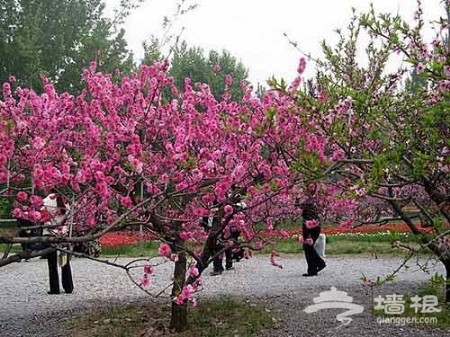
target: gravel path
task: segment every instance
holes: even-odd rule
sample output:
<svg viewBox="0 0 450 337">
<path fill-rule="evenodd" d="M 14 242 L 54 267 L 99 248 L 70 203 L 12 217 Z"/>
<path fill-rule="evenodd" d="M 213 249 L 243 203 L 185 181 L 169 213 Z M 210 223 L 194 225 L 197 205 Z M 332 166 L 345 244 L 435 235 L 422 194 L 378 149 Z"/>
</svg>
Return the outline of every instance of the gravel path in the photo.
<svg viewBox="0 0 450 337">
<path fill-rule="evenodd" d="M 397 326 L 393 324 L 379 324 L 369 311 L 369 304 L 373 302 L 367 288 L 362 287 L 360 278 L 362 274 L 372 277 L 387 275 L 400 265 L 401 259 L 377 259 L 369 257 L 331 257 L 327 259 L 327 268 L 317 277 L 304 278 L 300 276 L 305 271 L 305 262 L 303 256 L 294 256 L 284 257 L 279 260 L 285 268 L 279 269 L 271 266 L 267 256 L 259 256 L 235 264 L 236 269 L 214 277 L 205 272 L 203 289 L 198 297 L 228 295 L 247 299 L 252 302 L 263 302 L 278 318 L 280 329 L 260 333 L 263 337 L 302 336 L 346 336 L 354 334 L 361 336 L 411 336 L 416 337 L 435 336 L 450 337 L 450 331 L 441 331 L 429 325 L 420 325 L 420 329 L 409 326 Z M 9 265 L 0 269 L 0 336 L 10 337 L 27 336 L 66 336 L 58 323 L 61 317 L 66 317 L 75 312 L 124 301 L 130 302 L 148 299 L 147 295 L 134 286 L 123 270 L 84 259 L 72 259 L 75 289 L 73 294 L 50 295 L 46 293 L 48 287 L 46 261 L 36 259 L 32 261 Z M 353 297 L 353 303 L 363 305 L 364 313 L 352 316 L 353 320 L 350 324 L 340 327 L 336 317 L 343 309 L 329 309 L 309 314 L 302 311 L 305 307 L 314 304 L 313 299 L 331 288 L 335 287 Z M 431 275 L 437 272 L 443 274 L 445 269 L 439 264 L 430 266 L 430 273 L 426 274 L 411 260 L 409 269 L 402 269 L 394 282 L 377 289 L 375 295 L 413 294 L 417 286 L 429 279 Z M 153 288 L 160 290 L 171 281 L 171 265 L 167 263 L 156 268 L 156 276 L 152 280 Z M 132 259 L 121 259 L 116 262 L 125 263 Z"/>
</svg>

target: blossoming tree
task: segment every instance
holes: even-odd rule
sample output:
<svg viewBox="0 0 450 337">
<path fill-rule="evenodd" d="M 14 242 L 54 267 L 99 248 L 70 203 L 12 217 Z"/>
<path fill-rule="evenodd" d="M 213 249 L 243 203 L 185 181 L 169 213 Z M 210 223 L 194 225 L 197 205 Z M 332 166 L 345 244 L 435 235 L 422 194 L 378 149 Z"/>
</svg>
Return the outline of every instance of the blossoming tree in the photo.
<svg viewBox="0 0 450 337">
<path fill-rule="evenodd" d="M 43 196 L 50 191 L 56 191 L 65 196 L 71 209 L 63 219 L 74 226 L 67 236 L 51 235 L 0 237 L 0 243 L 44 243 L 47 248 L 37 252 L 24 251 L 12 255 L 4 254 L 0 266 L 26 258 L 42 255 L 55 248 L 64 251 L 60 243 L 76 243 L 95 239 L 110 231 L 133 225 L 141 225 L 162 243 L 158 253 L 174 262 L 172 326 L 177 330 L 183 330 L 187 324 L 187 305 L 200 283 L 201 273 L 217 254 L 237 245 L 247 249 L 261 249 L 266 242 L 260 231 L 265 228 L 271 231 L 282 218 L 296 216 L 295 200 L 302 197 L 301 184 L 305 178 L 315 178 L 310 173 L 291 169 L 300 162 L 302 144 L 308 144 L 306 152 L 323 159 L 319 138 L 301 123 L 292 98 L 273 91 L 258 99 L 253 96 L 251 88 L 243 87 L 243 100 L 235 103 L 225 91 L 221 101 L 217 101 L 206 84 L 193 83 L 186 78 L 184 90 L 180 93 L 167 73 L 169 65 L 165 61 L 141 68 L 139 72 L 114 84 L 111 76 L 97 72 L 95 63 L 82 74 L 87 88 L 77 96 L 56 92 L 52 84 L 43 78 L 45 93 L 39 95 L 25 88 L 12 89 L 14 78 L 3 84 L 3 99 L 0 103 L 0 195 L 15 198 L 13 217 L 29 220 L 34 225 L 18 231 L 60 226 L 47 222 L 57 215 L 42 212 Z M 199 225 L 199 219 L 209 215 L 212 208 L 216 208 L 219 220 L 208 233 Z M 156 271 L 149 261 L 144 267 L 142 279 L 136 283 L 143 288 L 151 287 L 151 277 Z M 320 191 L 330 200 L 339 194 L 339 187 L 327 188 L 325 184 Z M 232 228 L 242 233 L 242 242 L 226 239 Z M 245 211 L 235 206 L 235 194 L 240 194 L 246 205 Z M 224 242 L 222 248 L 212 254 L 210 247 L 220 237 Z M 230 88 L 233 80 L 229 75 L 223 85 Z M 278 266 L 273 253 L 271 262 Z"/>
<path fill-rule="evenodd" d="M 431 250 L 445 266 L 448 282 L 450 277 L 450 116 L 448 109 L 450 82 L 449 39 L 443 38 L 448 28 L 448 22 L 444 19 L 434 24 L 436 37 L 428 43 L 423 34 L 425 23 L 422 17 L 422 10 L 420 0 L 412 25 L 398 16 L 386 15 L 377 15 L 373 9 L 359 18 L 355 15 L 348 28 L 348 35 L 340 33 L 340 41 L 335 48 L 323 43 L 325 59 L 317 61 L 319 69 L 317 80 L 308 82 L 307 90 L 296 91 L 274 83 L 275 87 L 297 101 L 298 109 L 304 124 L 311 126 L 311 132 L 322 136 L 324 152 L 331 155 L 332 160 L 320 167 L 316 165 L 329 181 L 345 181 L 349 191 L 360 203 L 353 217 L 349 216 L 348 226 L 358 220 L 362 222 L 379 222 L 397 219 L 404 221 L 413 233 L 421 237 L 422 247 Z M 369 35 L 370 41 L 366 50 L 367 66 L 358 62 L 358 46 L 362 45 L 359 34 L 363 31 Z M 395 54 L 406 59 L 406 66 L 389 72 L 388 62 Z M 446 301 L 450 303 L 450 284 L 447 283 Z M 427 231 L 421 230 L 421 226 L 429 227 Z M 449 13 L 449 3 L 444 3 Z"/>
</svg>

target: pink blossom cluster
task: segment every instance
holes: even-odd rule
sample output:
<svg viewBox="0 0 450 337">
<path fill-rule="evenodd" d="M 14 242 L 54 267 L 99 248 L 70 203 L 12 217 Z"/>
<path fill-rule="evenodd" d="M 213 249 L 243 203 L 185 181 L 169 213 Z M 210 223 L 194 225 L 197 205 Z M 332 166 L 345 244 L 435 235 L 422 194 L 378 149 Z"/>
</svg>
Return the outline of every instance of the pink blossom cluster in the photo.
<svg viewBox="0 0 450 337">
<path fill-rule="evenodd" d="M 149 265 L 145 265 L 144 268 L 144 273 L 139 283 L 140 286 L 146 288 L 144 287 L 149 287 L 151 283 L 150 276 L 154 274 L 154 270 L 153 266 Z"/>
</svg>

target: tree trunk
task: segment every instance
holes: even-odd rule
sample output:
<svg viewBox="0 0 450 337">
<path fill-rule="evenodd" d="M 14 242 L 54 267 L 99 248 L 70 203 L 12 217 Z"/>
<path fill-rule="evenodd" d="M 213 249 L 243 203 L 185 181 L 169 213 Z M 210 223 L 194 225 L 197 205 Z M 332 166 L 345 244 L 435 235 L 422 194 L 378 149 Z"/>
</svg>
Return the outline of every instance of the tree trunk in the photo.
<svg viewBox="0 0 450 337">
<path fill-rule="evenodd" d="M 187 264 L 187 260 L 185 252 L 177 248 L 178 254 L 178 261 L 175 262 L 174 279 L 172 290 L 172 299 L 178 296 L 183 288 L 185 284 L 186 278 Z M 170 328 L 174 329 L 177 332 L 181 332 L 187 329 L 188 325 L 187 312 L 187 303 L 180 305 L 172 301 L 171 319 Z M 178 247 L 184 244 L 181 242 L 177 242 Z"/>
</svg>

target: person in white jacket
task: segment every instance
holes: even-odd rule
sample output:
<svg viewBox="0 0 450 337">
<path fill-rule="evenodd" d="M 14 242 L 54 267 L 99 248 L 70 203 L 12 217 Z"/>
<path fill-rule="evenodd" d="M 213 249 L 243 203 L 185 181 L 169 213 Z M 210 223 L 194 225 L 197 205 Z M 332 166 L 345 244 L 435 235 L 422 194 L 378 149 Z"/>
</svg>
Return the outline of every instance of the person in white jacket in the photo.
<svg viewBox="0 0 450 337">
<path fill-rule="evenodd" d="M 44 205 L 42 209 L 48 212 L 51 219 L 46 225 L 52 225 L 52 227 L 46 229 L 45 234 L 55 236 L 68 234 L 68 227 L 65 223 L 66 214 L 69 212 L 69 206 L 64 202 L 64 198 L 59 194 L 55 193 L 50 193 L 43 201 Z M 57 250 L 55 250 L 47 255 L 49 274 L 50 289 L 49 294 L 60 294 L 58 267 L 58 254 Z M 62 253 L 59 260 L 62 274 L 62 284 L 63 288 L 66 293 L 73 293 L 73 282 L 69 255 Z"/>
</svg>

